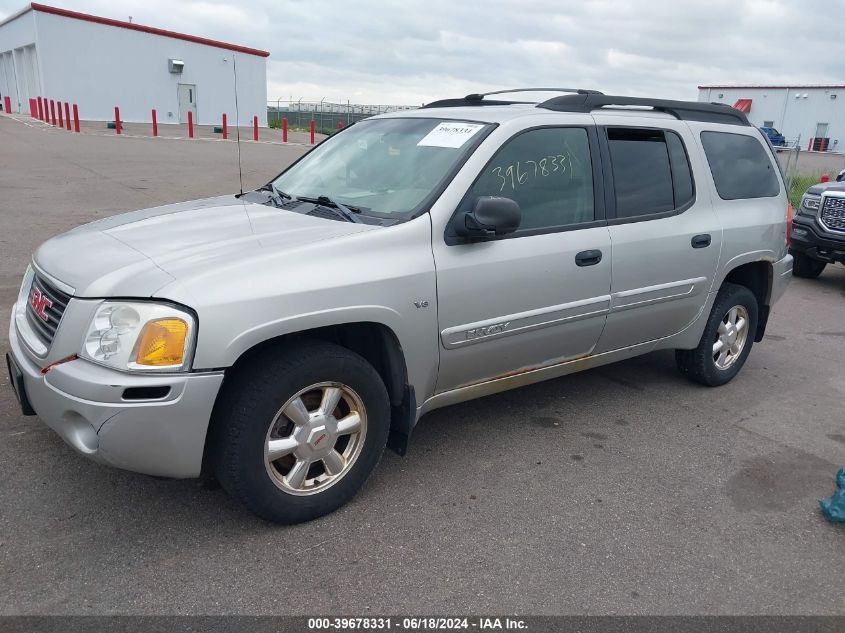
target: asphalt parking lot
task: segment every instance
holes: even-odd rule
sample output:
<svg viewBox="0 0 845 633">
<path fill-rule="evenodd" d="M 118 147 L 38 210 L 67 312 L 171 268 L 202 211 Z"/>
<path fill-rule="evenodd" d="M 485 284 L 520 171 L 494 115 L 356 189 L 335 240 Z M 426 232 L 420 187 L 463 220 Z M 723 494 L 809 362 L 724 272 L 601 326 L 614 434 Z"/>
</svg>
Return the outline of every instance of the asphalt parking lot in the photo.
<svg viewBox="0 0 845 633">
<path fill-rule="evenodd" d="M 322 520 L 289 528 L 266 524 L 236 504 L 221 489 L 194 481 L 161 480 L 111 469 L 82 459 L 37 419 L 21 415 L 3 370 L 0 392 L 0 614 L 480 614 L 845 614 L 845 528 L 824 521 L 816 501 L 834 492 L 834 472 L 845 465 L 845 267 L 829 267 L 817 281 L 795 279 L 771 317 L 767 338 L 756 346 L 738 379 L 719 390 L 686 383 L 675 370 L 672 352 L 662 352 L 433 412 L 419 422 L 410 453 L 403 459 L 389 452 L 354 502 Z M 237 190 L 236 146 L 232 143 L 71 134 L 0 117 L 0 348 L 6 348 L 9 313 L 31 252 L 42 241 L 77 224 L 122 211 Z M 307 148 L 246 142 L 242 147 L 245 186 L 256 188 Z"/>
</svg>

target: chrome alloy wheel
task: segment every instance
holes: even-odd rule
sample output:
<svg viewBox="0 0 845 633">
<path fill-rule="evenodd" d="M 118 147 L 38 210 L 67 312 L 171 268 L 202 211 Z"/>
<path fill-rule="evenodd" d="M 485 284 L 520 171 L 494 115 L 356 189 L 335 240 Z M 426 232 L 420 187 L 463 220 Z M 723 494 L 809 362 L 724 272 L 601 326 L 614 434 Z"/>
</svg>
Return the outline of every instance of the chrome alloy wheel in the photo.
<svg viewBox="0 0 845 633">
<path fill-rule="evenodd" d="M 736 305 L 728 310 L 718 327 L 717 338 L 712 347 L 713 359 L 717 369 L 725 370 L 731 367 L 741 355 L 747 341 L 749 317 L 747 309 L 741 305 Z"/>
<path fill-rule="evenodd" d="M 347 385 L 331 382 L 323 382 L 306 387 L 290 398 L 275 416 L 265 437 L 264 458 L 267 471 L 275 485 L 287 493 L 295 495 L 308 495 L 321 492 L 336 483 L 348 473 L 361 453 L 367 430 L 367 417 L 361 397 Z"/>
</svg>

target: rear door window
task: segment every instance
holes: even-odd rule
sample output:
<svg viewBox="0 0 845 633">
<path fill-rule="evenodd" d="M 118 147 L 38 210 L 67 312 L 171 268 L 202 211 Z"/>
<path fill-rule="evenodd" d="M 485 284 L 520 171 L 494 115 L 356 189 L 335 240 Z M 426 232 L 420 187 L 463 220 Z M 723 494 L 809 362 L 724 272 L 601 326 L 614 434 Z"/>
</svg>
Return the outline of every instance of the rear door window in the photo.
<svg viewBox="0 0 845 633">
<path fill-rule="evenodd" d="M 692 201 L 694 197 L 693 181 L 687 155 L 680 137 L 672 131 L 641 128 L 607 128 L 607 135 L 613 173 L 617 218 L 629 218 L 659 214 L 679 210 Z"/>
<path fill-rule="evenodd" d="M 768 151 L 763 145 L 760 139 L 748 135 L 720 132 L 701 132 L 701 139 L 719 197 L 725 200 L 771 197 L 777 196 L 780 191 L 779 182 Z"/>
</svg>

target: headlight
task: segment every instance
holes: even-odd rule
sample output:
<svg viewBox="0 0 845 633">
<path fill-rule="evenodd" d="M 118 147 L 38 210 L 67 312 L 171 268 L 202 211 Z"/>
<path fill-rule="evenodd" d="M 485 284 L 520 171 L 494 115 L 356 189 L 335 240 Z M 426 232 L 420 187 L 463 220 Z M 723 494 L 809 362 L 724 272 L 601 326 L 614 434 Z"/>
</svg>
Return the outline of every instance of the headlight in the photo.
<svg viewBox="0 0 845 633">
<path fill-rule="evenodd" d="M 196 329 L 195 319 L 190 313 L 170 305 L 144 302 L 112 302 L 106 301 L 98 308 L 87 330 L 80 356 L 93 362 L 124 371 L 187 371 L 190 367 Z"/>
<path fill-rule="evenodd" d="M 809 194 L 805 194 L 802 200 L 801 206 L 801 210 L 808 212 L 809 215 L 817 215 L 820 204 L 820 196 L 813 195 Z"/>
</svg>

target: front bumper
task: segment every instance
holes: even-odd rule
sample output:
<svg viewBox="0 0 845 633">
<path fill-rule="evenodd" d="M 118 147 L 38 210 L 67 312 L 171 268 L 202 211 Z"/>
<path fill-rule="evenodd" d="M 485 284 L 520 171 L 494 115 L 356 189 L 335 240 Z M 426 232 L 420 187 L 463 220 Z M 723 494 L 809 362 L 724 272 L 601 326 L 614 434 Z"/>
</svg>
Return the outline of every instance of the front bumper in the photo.
<svg viewBox="0 0 845 633">
<path fill-rule="evenodd" d="M 792 243 L 790 247 L 790 252 L 805 255 L 817 260 L 829 263 L 840 262 L 845 263 L 845 234 L 828 232 L 821 228 L 814 218 L 807 218 L 797 214 L 793 221 Z"/>
<path fill-rule="evenodd" d="M 188 374 L 152 375 L 126 374 L 79 359 L 56 365 L 42 375 L 42 368 L 22 346 L 13 317 L 9 333 L 11 355 L 20 371 L 26 395 L 37 415 L 78 452 L 98 462 L 141 473 L 176 478 L 197 477 L 200 473 L 206 434 L 213 406 L 223 378 L 223 372 Z M 132 388 L 169 387 L 167 394 L 159 398 L 144 400 L 124 398 L 126 389 Z"/>
</svg>

